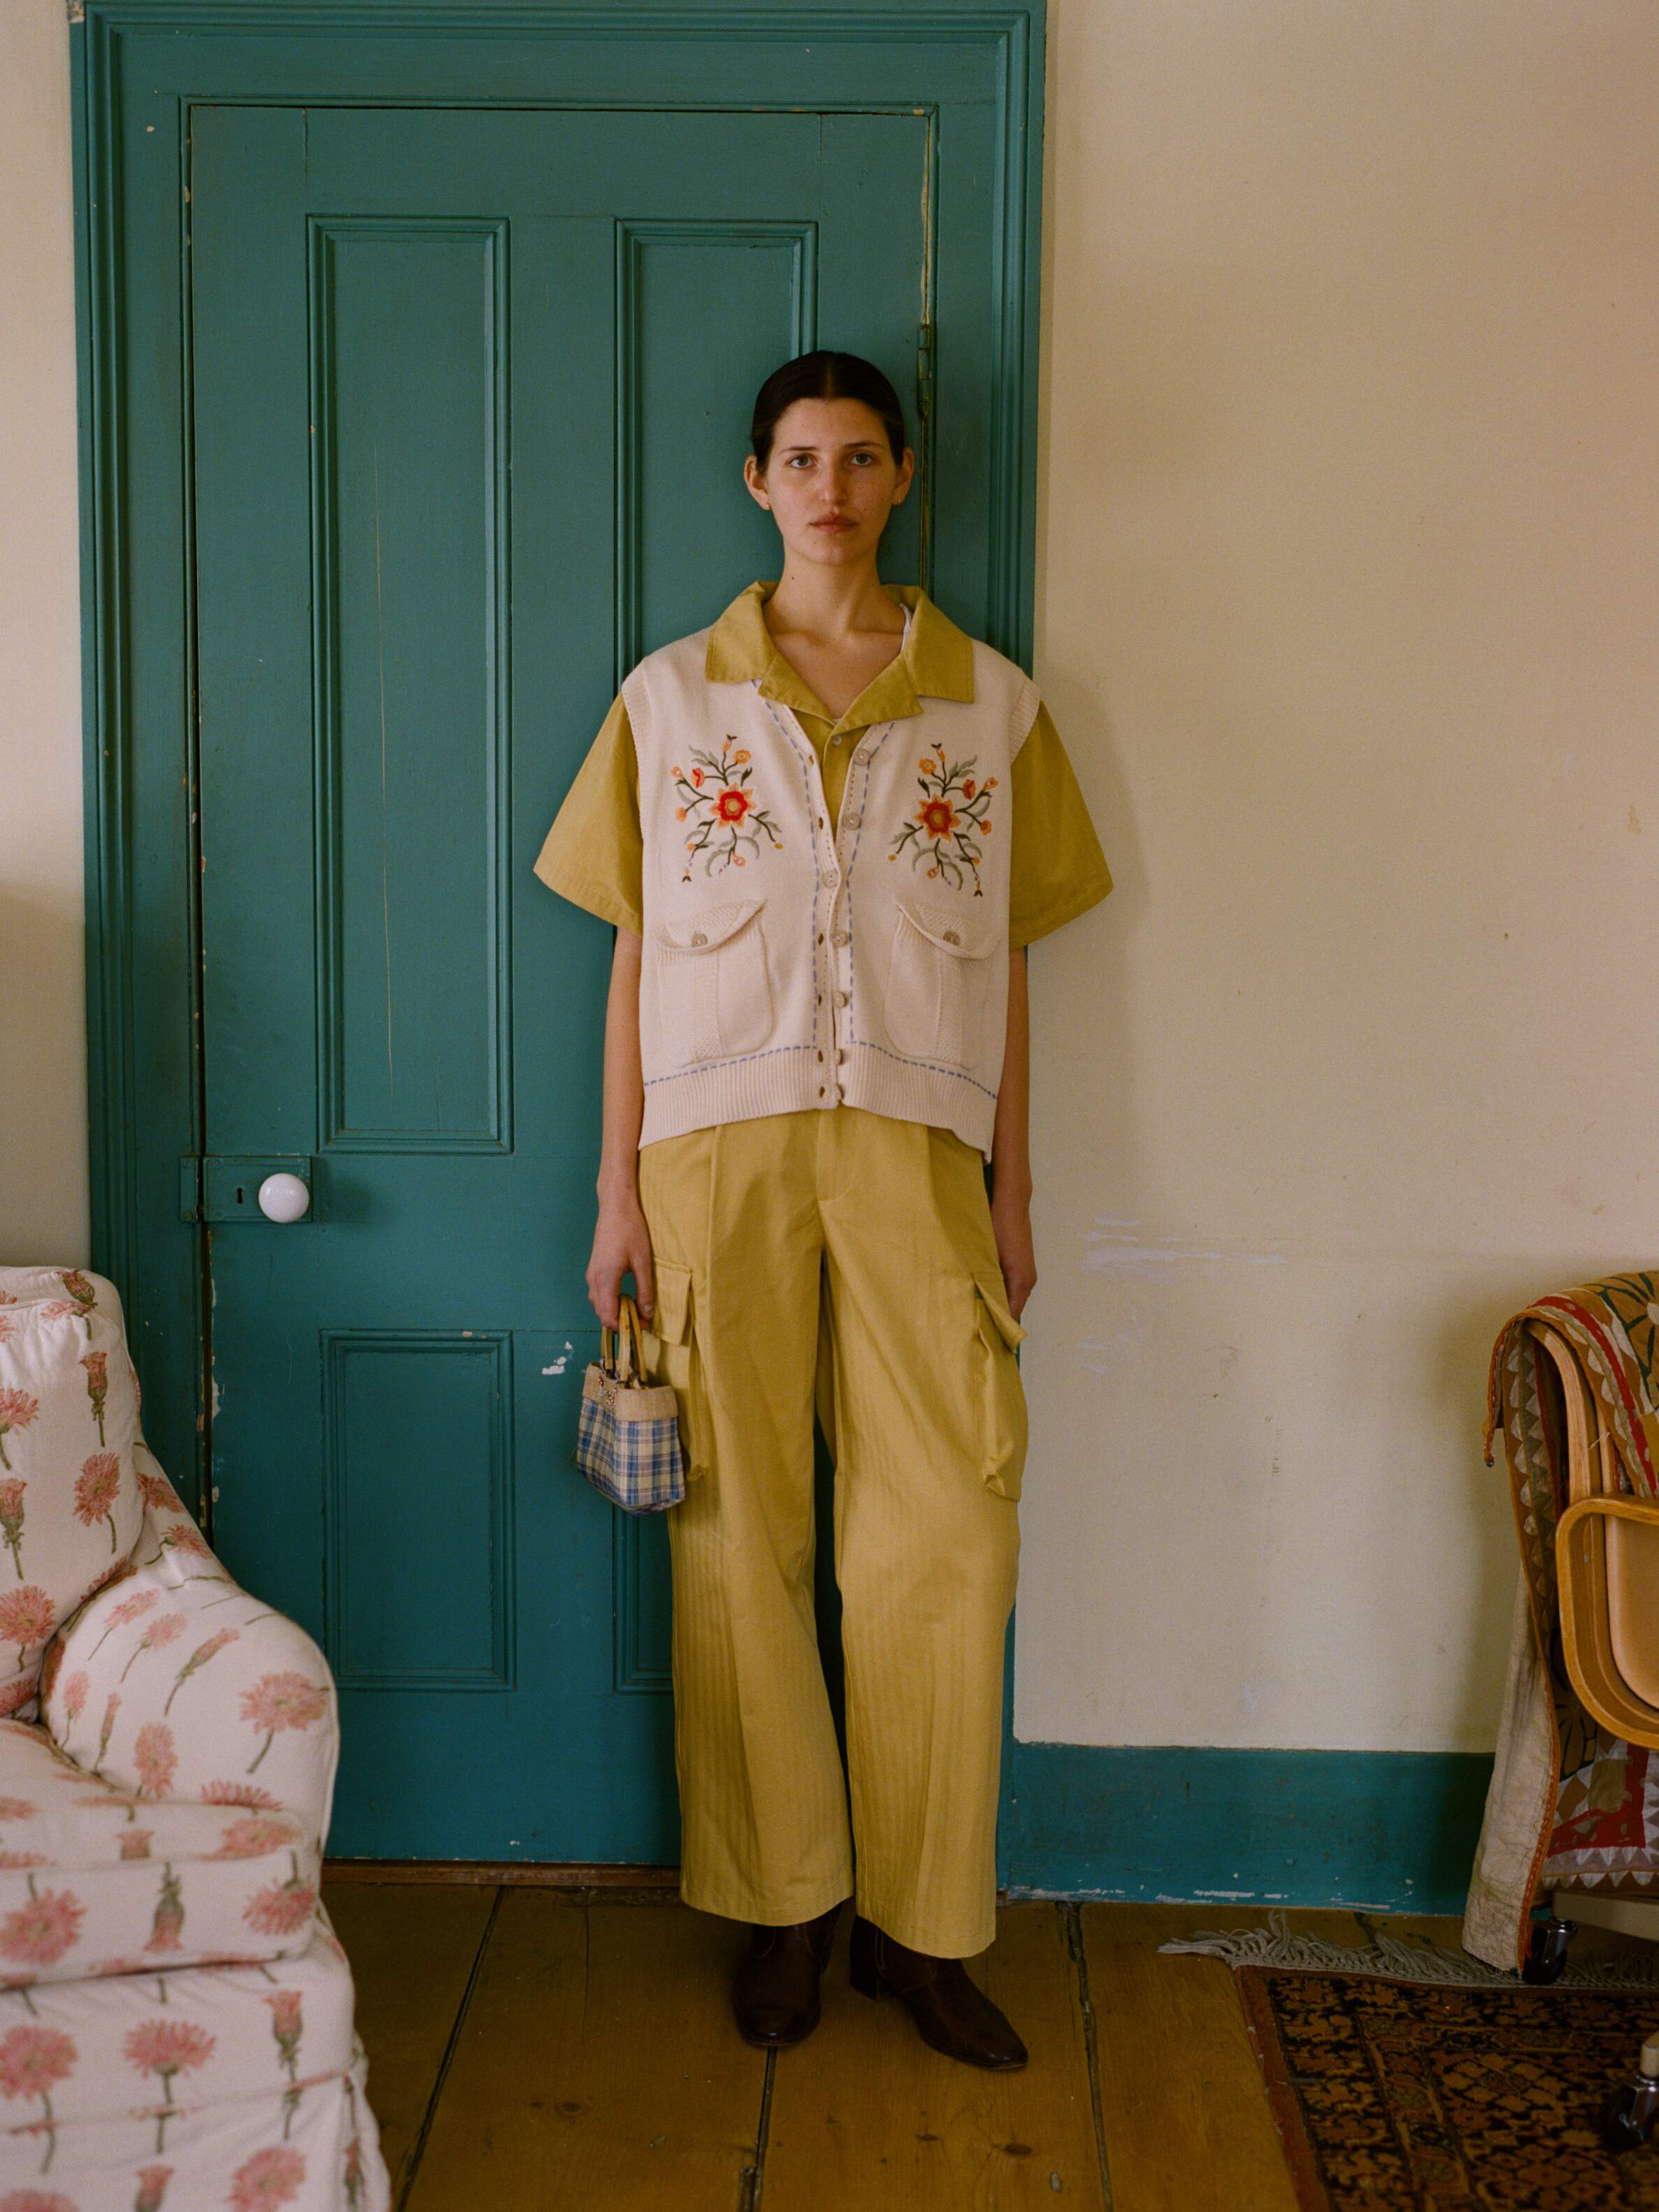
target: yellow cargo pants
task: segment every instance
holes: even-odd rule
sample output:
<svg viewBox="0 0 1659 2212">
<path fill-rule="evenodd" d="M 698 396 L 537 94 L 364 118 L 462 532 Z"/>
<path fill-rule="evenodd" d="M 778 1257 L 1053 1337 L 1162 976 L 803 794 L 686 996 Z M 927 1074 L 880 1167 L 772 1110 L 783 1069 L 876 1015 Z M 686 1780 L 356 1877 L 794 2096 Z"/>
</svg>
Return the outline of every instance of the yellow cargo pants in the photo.
<svg viewBox="0 0 1659 2212">
<path fill-rule="evenodd" d="M 651 1143 L 639 1152 L 640 1194 L 654 1251 L 657 1305 L 646 1346 L 654 1376 L 677 1389 L 688 1470 L 686 1498 L 667 1513 L 672 1571 L 672 1658 L 684 1901 L 704 1911 L 767 1925 L 810 1919 L 843 1899 L 899 1942 L 938 1956 L 971 1956 L 993 1942 L 1005 1633 L 1015 1592 L 1027 1413 L 1014 1347 L 1024 1332 L 1009 1315 L 978 1152 L 947 1130 L 841 1106 L 735 1121 Z M 815 1408 L 835 1458 L 835 1569 L 842 1603 L 848 1766 L 844 1776 L 817 1643 L 813 1590 Z"/>
</svg>

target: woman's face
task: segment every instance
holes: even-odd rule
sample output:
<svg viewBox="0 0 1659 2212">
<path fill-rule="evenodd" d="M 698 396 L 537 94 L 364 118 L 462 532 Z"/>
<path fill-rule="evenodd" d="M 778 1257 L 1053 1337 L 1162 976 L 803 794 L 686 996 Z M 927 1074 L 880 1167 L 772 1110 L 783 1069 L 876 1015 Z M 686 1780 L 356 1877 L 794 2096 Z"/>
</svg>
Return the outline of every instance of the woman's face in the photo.
<svg viewBox="0 0 1659 2212">
<path fill-rule="evenodd" d="M 884 426 L 874 410 L 860 399 L 797 399 L 778 419 L 768 465 L 762 472 L 751 454 L 744 462 L 744 477 L 754 497 L 773 513 L 789 556 L 802 561 L 849 566 L 873 556 L 890 512 L 903 498 L 912 478 L 915 459 L 907 447 L 902 462 L 894 462 Z"/>
</svg>

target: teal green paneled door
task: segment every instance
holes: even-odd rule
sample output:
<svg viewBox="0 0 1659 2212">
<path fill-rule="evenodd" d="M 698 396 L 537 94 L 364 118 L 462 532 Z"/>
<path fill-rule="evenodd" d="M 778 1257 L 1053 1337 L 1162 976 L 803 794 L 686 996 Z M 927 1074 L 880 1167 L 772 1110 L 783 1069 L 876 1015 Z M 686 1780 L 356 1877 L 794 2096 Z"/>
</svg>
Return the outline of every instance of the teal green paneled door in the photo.
<svg viewBox="0 0 1659 2212">
<path fill-rule="evenodd" d="M 771 366 L 820 341 L 871 355 L 913 391 L 925 261 L 927 124 L 912 115 L 197 106 L 191 110 L 189 333 L 198 595 L 205 1150 L 199 1194 L 211 1287 L 213 1534 L 232 1571 L 318 1636 L 340 1683 L 344 1741 L 332 1850 L 340 1855 L 662 1863 L 677 1857 L 665 1529 L 613 1513 L 569 1464 L 582 1369 L 597 1343 L 582 1283 L 594 1206 L 608 928 L 544 890 L 531 862 L 623 672 L 646 649 L 708 621 L 753 574 L 775 574 L 775 536 L 738 481 L 750 398 Z M 299 1219 L 269 1219 L 260 1188 L 286 1172 L 310 1190 Z M 886 573 L 916 574 L 915 513 L 904 514 Z"/>
</svg>

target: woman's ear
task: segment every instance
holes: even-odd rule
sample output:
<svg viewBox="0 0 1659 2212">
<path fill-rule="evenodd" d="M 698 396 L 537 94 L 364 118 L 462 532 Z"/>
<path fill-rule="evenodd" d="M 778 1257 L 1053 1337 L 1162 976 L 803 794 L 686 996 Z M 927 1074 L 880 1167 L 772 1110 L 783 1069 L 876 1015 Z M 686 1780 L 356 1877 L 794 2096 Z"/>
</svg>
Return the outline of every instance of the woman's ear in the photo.
<svg viewBox="0 0 1659 2212">
<path fill-rule="evenodd" d="M 745 483 L 752 495 L 761 506 L 769 511 L 770 501 L 765 491 L 763 473 L 760 469 L 752 453 L 745 457 L 744 464 L 744 476 Z"/>
</svg>

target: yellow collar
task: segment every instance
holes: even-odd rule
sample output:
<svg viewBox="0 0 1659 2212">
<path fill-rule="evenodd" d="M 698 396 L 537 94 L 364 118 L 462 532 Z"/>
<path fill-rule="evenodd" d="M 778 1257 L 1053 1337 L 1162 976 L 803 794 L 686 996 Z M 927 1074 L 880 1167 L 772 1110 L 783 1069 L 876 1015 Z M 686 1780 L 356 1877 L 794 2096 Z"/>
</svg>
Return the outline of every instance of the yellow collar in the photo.
<svg viewBox="0 0 1659 2212">
<path fill-rule="evenodd" d="M 883 588 L 912 611 L 908 635 L 900 653 L 866 688 L 836 726 L 858 726 L 919 714 L 923 695 L 971 702 L 975 696 L 971 639 L 933 604 L 919 585 L 886 585 Z M 762 605 L 776 588 L 776 580 L 755 580 L 732 601 L 709 630 L 704 673 L 709 682 L 757 682 L 761 694 L 827 721 L 833 721 L 823 703 L 778 650 L 765 623 Z"/>
</svg>

